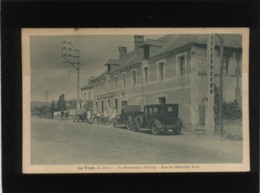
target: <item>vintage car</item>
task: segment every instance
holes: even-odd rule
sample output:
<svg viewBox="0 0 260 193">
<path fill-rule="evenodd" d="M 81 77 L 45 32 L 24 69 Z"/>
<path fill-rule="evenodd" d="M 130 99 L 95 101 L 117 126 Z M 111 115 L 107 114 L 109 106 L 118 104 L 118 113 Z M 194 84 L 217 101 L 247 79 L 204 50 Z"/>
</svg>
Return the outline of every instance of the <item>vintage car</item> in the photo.
<svg viewBox="0 0 260 193">
<path fill-rule="evenodd" d="M 141 110 L 141 106 L 139 105 L 127 105 L 129 106 L 124 106 L 121 111 L 121 113 L 118 117 L 113 120 L 113 123 L 114 127 L 127 127 L 127 129 L 132 129 L 133 125 L 133 121 L 135 117 L 140 115 L 144 113 Z"/>
<path fill-rule="evenodd" d="M 76 122 L 82 121 L 82 122 L 86 121 L 87 123 L 87 111 L 83 108 L 82 108 L 78 110 L 75 116 L 73 116 L 73 121 L 75 122 L 78 121 Z"/>
<path fill-rule="evenodd" d="M 132 125 L 133 131 L 138 131 L 142 128 L 149 128 L 152 132 L 154 135 L 158 135 L 161 131 L 170 131 L 170 130 L 175 134 L 179 134 L 181 133 L 181 129 L 183 126 L 182 120 L 178 117 L 178 104 L 156 104 L 154 105 L 145 105 L 144 108 L 144 113 L 140 115 L 135 116 L 134 121 L 133 119 Z"/>
</svg>

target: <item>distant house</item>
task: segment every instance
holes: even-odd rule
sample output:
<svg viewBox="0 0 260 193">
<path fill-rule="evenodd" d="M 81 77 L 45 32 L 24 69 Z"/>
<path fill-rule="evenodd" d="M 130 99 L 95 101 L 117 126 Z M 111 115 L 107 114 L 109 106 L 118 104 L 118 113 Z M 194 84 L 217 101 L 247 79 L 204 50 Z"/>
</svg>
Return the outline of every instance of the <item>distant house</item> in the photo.
<svg viewBox="0 0 260 193">
<path fill-rule="evenodd" d="M 82 87 L 81 90 L 81 104 L 82 108 L 84 108 L 89 111 L 93 112 L 93 101 L 94 97 L 93 92 L 93 87 L 91 81 L 91 79 L 90 79 L 88 84 Z"/>
<path fill-rule="evenodd" d="M 205 111 L 200 107 L 207 104 L 207 99 L 208 84 L 207 73 L 208 68 L 207 59 L 207 35 L 196 35 L 167 35 L 155 40 L 149 39 L 145 40 L 144 36 L 134 36 L 134 41 L 135 49 L 128 54 L 126 47 L 119 47 L 119 59 L 110 59 L 105 63 L 106 69 L 103 73 L 91 80 L 91 86 L 82 88 L 83 97 L 84 101 L 88 101 L 89 92 L 93 93 L 92 97 L 93 103 L 93 112 L 104 111 L 105 108 L 114 107 L 119 111 L 123 105 L 127 105 L 138 104 L 142 106 L 149 104 L 153 104 L 172 103 L 179 104 L 179 116 L 184 122 L 185 128 L 189 129 L 193 129 L 204 123 L 201 117 L 205 117 Z M 236 34 L 222 35 L 224 42 L 224 101 L 231 101 L 235 99 L 241 102 L 241 74 L 242 36 Z M 219 80 L 220 52 L 219 40 L 216 37 L 215 48 L 215 84 L 216 92 L 218 92 Z"/>
</svg>

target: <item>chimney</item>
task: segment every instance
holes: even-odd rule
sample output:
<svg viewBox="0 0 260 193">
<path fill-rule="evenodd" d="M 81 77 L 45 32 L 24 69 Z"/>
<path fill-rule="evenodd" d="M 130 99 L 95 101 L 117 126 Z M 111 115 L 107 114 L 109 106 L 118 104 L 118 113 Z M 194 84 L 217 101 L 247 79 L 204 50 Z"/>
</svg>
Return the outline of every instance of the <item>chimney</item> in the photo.
<svg viewBox="0 0 260 193">
<path fill-rule="evenodd" d="M 134 42 L 135 50 L 144 43 L 144 36 L 139 35 L 135 35 L 134 38 Z"/>
<path fill-rule="evenodd" d="M 119 59 L 123 59 L 122 58 L 127 55 L 127 47 L 119 47 Z"/>
</svg>

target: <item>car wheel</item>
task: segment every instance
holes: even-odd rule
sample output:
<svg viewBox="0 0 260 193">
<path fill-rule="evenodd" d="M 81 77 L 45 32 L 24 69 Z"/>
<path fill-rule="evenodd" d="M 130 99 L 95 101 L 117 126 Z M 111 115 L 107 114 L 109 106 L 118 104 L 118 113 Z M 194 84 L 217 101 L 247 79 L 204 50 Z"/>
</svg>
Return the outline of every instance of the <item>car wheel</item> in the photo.
<svg viewBox="0 0 260 193">
<path fill-rule="evenodd" d="M 154 121 L 151 125 L 152 134 L 157 135 L 161 132 L 160 131 L 157 127 L 155 122 Z"/>
<path fill-rule="evenodd" d="M 173 133 L 177 135 L 180 135 L 181 133 L 182 124 L 181 120 L 178 120 L 176 124 L 176 126 L 173 130 Z"/>
<path fill-rule="evenodd" d="M 132 125 L 131 121 L 127 121 L 127 125 L 126 123 L 127 129 L 131 130 L 132 129 Z"/>
<path fill-rule="evenodd" d="M 135 132 L 139 131 L 140 127 L 139 123 L 136 121 L 134 121 L 133 124 L 133 131 Z"/>
<path fill-rule="evenodd" d="M 117 121 L 115 120 L 113 120 L 113 125 L 115 129 L 117 126 Z"/>
</svg>

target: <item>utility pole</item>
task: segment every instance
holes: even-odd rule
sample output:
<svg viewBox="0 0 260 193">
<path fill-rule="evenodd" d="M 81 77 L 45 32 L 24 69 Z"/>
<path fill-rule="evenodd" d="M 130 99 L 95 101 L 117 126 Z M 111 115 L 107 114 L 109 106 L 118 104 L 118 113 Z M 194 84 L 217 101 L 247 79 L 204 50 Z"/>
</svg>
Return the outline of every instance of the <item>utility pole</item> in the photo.
<svg viewBox="0 0 260 193">
<path fill-rule="evenodd" d="M 224 57 L 224 42 L 223 38 L 218 35 L 215 36 L 219 37 L 220 41 L 220 71 L 219 76 L 220 80 L 219 93 L 219 114 L 218 118 L 220 127 L 220 135 L 223 136 L 223 73 Z"/>
<path fill-rule="evenodd" d="M 46 91 L 46 105 L 48 105 L 48 91 Z"/>
<path fill-rule="evenodd" d="M 80 71 L 79 54 L 79 50 L 75 48 L 73 44 L 69 41 L 62 41 L 61 45 L 62 57 L 66 60 L 63 62 L 68 63 L 75 69 L 76 69 L 77 77 L 77 87 L 76 85 L 77 93 L 77 109 L 78 111 L 81 107 L 80 100 Z"/>
<path fill-rule="evenodd" d="M 207 56 L 208 70 L 207 74 L 208 78 L 208 97 L 206 119 L 206 124 L 205 122 L 206 130 L 206 134 L 211 135 L 215 134 L 215 121 L 214 102 L 215 99 L 214 94 L 214 59 L 215 45 L 214 34 L 210 34 L 208 37 L 207 48 Z"/>
</svg>

